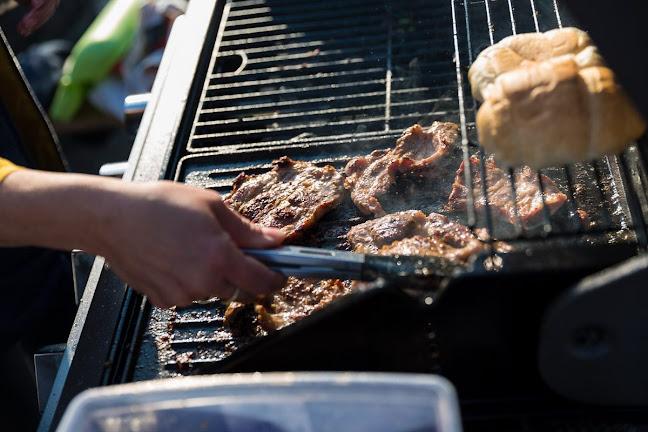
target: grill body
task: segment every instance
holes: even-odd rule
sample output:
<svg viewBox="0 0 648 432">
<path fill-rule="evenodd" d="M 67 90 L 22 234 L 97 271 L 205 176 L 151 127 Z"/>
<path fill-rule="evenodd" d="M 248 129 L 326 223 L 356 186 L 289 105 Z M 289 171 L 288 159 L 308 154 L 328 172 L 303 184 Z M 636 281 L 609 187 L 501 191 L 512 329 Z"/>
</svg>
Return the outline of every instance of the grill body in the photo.
<svg viewBox="0 0 648 432">
<path fill-rule="evenodd" d="M 557 218 L 545 212 L 541 224 L 530 229 L 517 222 L 504 229 L 495 222 L 492 208 L 476 209 L 471 193 L 468 210 L 453 217 L 474 228 L 485 228 L 490 236 L 512 243 L 518 251 L 502 256 L 502 271 L 492 271 L 493 256 L 480 257 L 471 273 L 451 281 L 430 305 L 408 296 L 397 287 L 377 283 L 363 292 L 354 293 L 284 329 L 263 337 L 236 335 L 223 326 L 223 308 L 214 303 L 175 311 L 157 310 L 123 284 L 97 259 L 75 327 L 40 429 L 45 430 L 56 424 L 71 397 L 88 387 L 190 374 L 284 370 L 363 370 L 441 373 L 458 387 L 465 420 L 472 428 L 522 425 L 539 430 L 556 419 L 579 425 L 586 418 L 602 417 L 604 422 L 622 422 L 629 418 L 643 419 L 643 410 L 596 409 L 560 399 L 545 386 L 537 370 L 537 338 L 545 310 L 557 295 L 585 276 L 636 255 L 647 247 L 644 145 L 634 145 L 622 155 L 573 166 L 544 170 L 569 197 Z M 392 145 L 403 130 L 416 122 L 426 126 L 436 119 L 458 123 L 463 138 L 455 156 L 457 165 L 474 154 L 486 158 L 477 141 L 474 122 L 476 107 L 467 84 L 467 69 L 479 51 L 509 34 L 545 30 L 572 24 L 566 10 L 557 1 L 511 0 L 408 2 L 370 0 L 296 3 L 285 0 L 193 1 L 186 17 L 175 27 L 132 153 L 125 179 L 135 181 L 170 179 L 227 193 L 239 172 L 264 173 L 279 156 L 342 167 L 350 158 Z M 322 247 L 339 247 L 338 236 L 360 220 L 352 205 L 343 206 L 326 217 L 305 243 Z M 425 212 L 442 211 L 450 184 L 422 184 L 433 193 L 423 198 L 404 187 L 390 210 L 404 210 L 407 205 Z M 587 228 L 578 222 L 578 210 L 585 210 L 594 223 Z M 512 196 L 516 194 L 512 170 L 509 174 Z M 466 176 L 484 175 L 483 166 Z"/>
</svg>

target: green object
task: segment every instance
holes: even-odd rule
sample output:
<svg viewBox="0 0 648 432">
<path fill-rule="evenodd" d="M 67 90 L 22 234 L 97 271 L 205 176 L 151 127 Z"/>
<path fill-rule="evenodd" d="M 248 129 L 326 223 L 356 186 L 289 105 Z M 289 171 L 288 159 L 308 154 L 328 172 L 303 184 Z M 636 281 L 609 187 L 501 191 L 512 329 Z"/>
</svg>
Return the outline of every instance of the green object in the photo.
<svg viewBox="0 0 648 432">
<path fill-rule="evenodd" d="M 138 29 L 141 0 L 110 0 L 74 46 L 63 67 L 62 75 L 49 110 L 49 117 L 55 121 L 66 122 L 74 117 L 85 98 L 89 90 L 107 76 L 118 61 L 125 55 L 132 45 Z"/>
</svg>

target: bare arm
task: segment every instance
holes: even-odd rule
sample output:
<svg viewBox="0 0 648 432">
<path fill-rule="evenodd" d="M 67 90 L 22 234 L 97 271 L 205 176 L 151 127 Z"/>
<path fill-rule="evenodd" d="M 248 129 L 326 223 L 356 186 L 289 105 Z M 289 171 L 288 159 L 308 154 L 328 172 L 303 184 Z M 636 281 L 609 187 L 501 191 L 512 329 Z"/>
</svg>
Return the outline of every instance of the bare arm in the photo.
<svg viewBox="0 0 648 432">
<path fill-rule="evenodd" d="M 284 281 L 282 277 L 240 251 L 239 247 L 262 248 L 277 246 L 283 237 L 280 231 L 254 225 L 226 207 L 218 193 L 171 182 L 131 183 L 89 175 L 52 173 L 30 170 L 19 170 L 8 175 L 0 184 L 0 246 L 39 246 L 67 250 L 78 248 L 105 258 L 118 275 L 135 289 L 146 295 L 156 306 L 186 305 L 192 301 L 217 296 L 224 298 L 231 296 L 237 287 L 241 290 L 241 300 L 250 300 L 261 294 L 267 294 L 280 288 Z"/>
</svg>

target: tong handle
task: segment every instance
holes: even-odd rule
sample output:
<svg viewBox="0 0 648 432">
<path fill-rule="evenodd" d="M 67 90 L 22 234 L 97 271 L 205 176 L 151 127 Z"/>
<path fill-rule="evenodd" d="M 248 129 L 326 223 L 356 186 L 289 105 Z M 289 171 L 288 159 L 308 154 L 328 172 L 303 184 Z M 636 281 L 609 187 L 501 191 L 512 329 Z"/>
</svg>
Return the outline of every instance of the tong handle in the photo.
<svg viewBox="0 0 648 432">
<path fill-rule="evenodd" d="M 331 278 L 370 281 L 382 278 L 404 282 L 422 282 L 429 283 L 442 280 L 450 276 L 459 268 L 463 269 L 464 265 L 443 257 L 393 256 L 368 255 L 357 253 L 296 246 L 285 246 L 274 249 L 266 249 L 244 250 L 245 253 L 257 259 L 285 276 L 324 278 Z"/>
<path fill-rule="evenodd" d="M 244 253 L 262 262 L 272 269 L 286 276 L 349 279 L 359 279 L 361 275 L 365 258 L 365 255 L 350 252 L 297 246 L 284 246 L 273 249 L 243 249 Z"/>
</svg>

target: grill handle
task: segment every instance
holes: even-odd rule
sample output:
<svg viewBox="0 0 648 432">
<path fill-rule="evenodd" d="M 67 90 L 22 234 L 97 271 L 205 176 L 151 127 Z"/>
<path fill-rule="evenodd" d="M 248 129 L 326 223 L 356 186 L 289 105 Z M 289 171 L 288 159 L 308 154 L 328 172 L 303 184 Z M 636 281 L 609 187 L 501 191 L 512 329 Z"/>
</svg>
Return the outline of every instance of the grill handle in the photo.
<svg viewBox="0 0 648 432">
<path fill-rule="evenodd" d="M 127 96 L 124 101 L 124 118 L 126 127 L 129 132 L 136 135 L 136 133 L 147 105 L 151 97 L 151 93 L 144 93 L 142 94 L 136 94 Z"/>
</svg>

